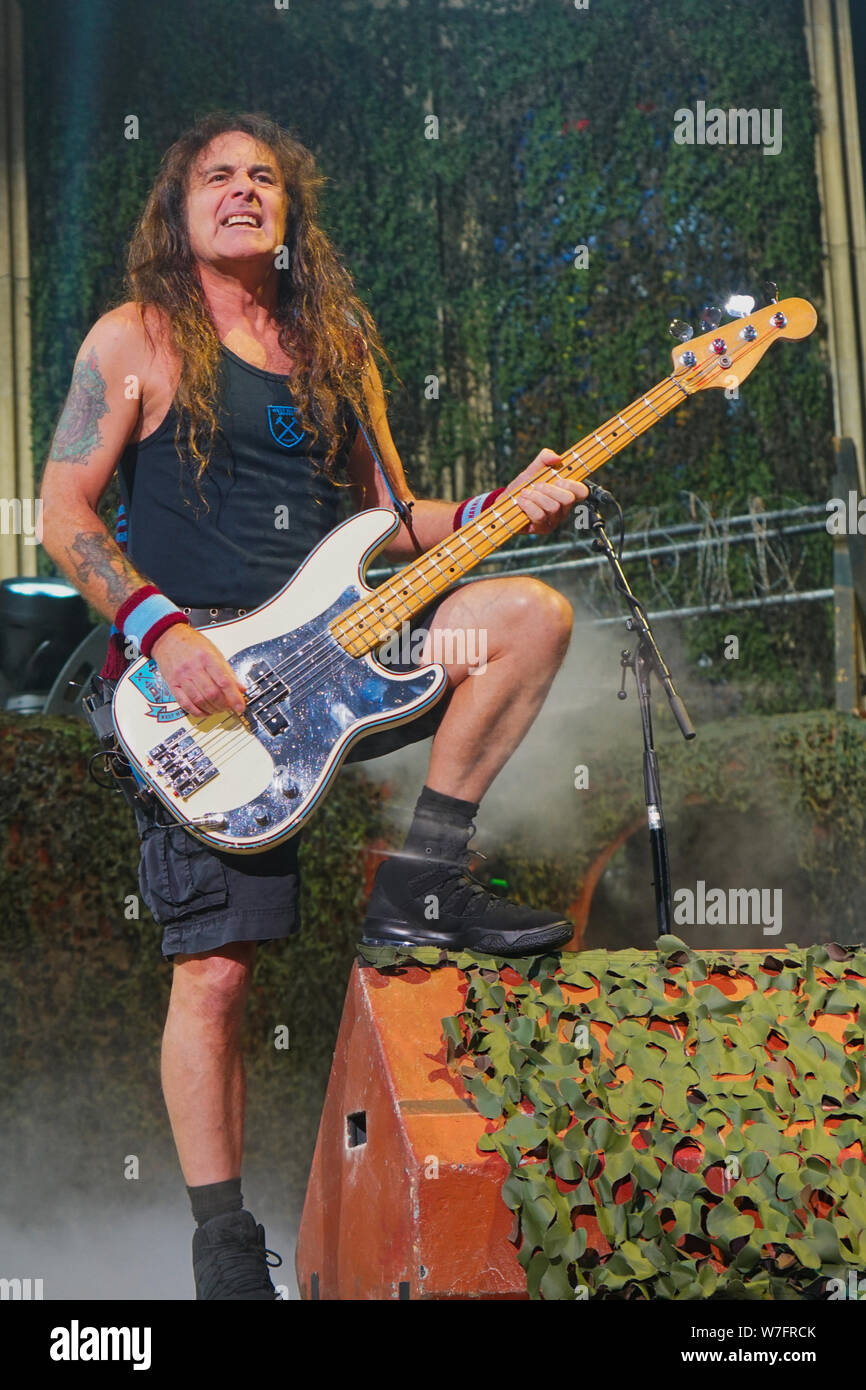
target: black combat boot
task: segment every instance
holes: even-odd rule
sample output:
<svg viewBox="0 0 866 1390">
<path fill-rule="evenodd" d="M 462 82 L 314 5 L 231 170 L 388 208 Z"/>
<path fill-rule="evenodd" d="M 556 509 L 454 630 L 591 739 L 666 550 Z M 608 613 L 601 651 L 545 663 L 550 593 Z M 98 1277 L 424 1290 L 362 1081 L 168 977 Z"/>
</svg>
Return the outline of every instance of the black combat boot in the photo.
<svg viewBox="0 0 866 1390">
<path fill-rule="evenodd" d="M 264 1227 L 257 1224 L 248 1210 L 226 1212 L 206 1222 L 195 1231 L 193 1238 L 193 1263 L 197 1300 L 276 1300 L 277 1296 L 268 1271 L 282 1264 L 281 1258 L 265 1248 Z"/>
<path fill-rule="evenodd" d="M 464 814 L 430 811 L 420 802 L 404 849 L 383 862 L 376 874 L 363 930 L 362 944 L 374 946 L 429 946 L 507 956 L 547 953 L 564 945 L 573 936 L 573 924 L 559 913 L 526 907 L 493 894 L 468 871 L 470 852 L 466 845 L 475 832 L 475 823 Z"/>
</svg>

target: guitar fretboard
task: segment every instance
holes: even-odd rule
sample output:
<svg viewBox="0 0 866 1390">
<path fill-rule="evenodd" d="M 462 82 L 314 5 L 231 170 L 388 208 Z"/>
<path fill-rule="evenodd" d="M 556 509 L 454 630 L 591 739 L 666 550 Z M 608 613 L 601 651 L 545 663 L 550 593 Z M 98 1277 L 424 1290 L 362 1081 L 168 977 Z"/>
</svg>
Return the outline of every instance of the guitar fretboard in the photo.
<svg viewBox="0 0 866 1390">
<path fill-rule="evenodd" d="M 382 645 L 406 621 L 418 613 L 531 523 L 513 497 L 503 496 L 477 518 L 464 525 L 364 598 L 349 607 L 330 626 L 330 633 L 351 656 L 360 657 Z M 553 481 L 559 478 L 581 480 L 610 459 L 692 393 L 679 380 L 669 377 L 561 455 L 561 464 L 541 470 L 531 482 Z"/>
</svg>

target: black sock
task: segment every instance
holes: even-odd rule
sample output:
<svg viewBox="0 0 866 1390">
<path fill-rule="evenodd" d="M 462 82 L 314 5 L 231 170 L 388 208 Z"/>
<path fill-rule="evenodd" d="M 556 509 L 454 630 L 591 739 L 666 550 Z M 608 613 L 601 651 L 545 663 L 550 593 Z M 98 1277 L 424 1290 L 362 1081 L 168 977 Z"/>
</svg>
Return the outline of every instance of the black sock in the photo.
<svg viewBox="0 0 866 1390">
<path fill-rule="evenodd" d="M 193 1187 L 187 1186 L 194 1218 L 200 1227 L 212 1218 L 229 1212 L 242 1210 L 243 1204 L 241 1189 L 241 1177 Z"/>
<path fill-rule="evenodd" d="M 477 814 L 480 803 L 474 803 L 456 798 L 436 791 L 425 784 L 415 806 L 415 816 L 422 814 L 437 820 L 462 823 L 468 826 Z"/>
<path fill-rule="evenodd" d="M 438 848 L 457 853 L 466 846 L 468 838 L 467 832 L 479 808 L 479 803 L 473 803 L 438 792 L 425 785 L 416 804 L 414 817 L 403 848 L 423 854 L 432 834 L 436 838 Z"/>
</svg>

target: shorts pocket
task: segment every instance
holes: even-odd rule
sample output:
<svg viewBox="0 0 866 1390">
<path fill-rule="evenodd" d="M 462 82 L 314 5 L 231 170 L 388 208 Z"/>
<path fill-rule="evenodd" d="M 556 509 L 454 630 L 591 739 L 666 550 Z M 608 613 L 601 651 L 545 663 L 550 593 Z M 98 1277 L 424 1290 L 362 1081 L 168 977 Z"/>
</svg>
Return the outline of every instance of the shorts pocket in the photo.
<svg viewBox="0 0 866 1390">
<path fill-rule="evenodd" d="M 206 912 L 227 905 L 228 887 L 225 867 L 216 854 L 197 841 L 180 824 L 155 826 L 147 831 L 141 841 L 139 872 L 139 885 L 143 900 L 159 925 L 167 925 L 195 914 Z"/>
</svg>

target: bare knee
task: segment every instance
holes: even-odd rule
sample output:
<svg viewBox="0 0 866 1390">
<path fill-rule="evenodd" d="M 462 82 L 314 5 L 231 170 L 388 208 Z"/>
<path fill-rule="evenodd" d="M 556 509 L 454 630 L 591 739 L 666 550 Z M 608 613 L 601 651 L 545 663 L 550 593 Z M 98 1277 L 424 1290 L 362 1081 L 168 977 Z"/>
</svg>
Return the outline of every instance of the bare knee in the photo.
<svg viewBox="0 0 866 1390">
<path fill-rule="evenodd" d="M 572 606 L 564 596 L 542 581 L 530 576 L 516 577 L 508 583 L 508 626 L 517 639 L 516 628 L 523 628 L 518 640 L 525 642 L 527 633 L 536 651 L 540 644 L 562 656 L 569 645 L 573 622 Z"/>
<path fill-rule="evenodd" d="M 172 1007 L 180 1007 L 212 1026 L 234 1026 L 241 1013 L 250 984 L 255 948 L 235 950 L 230 947 L 218 951 L 175 957 L 172 991 Z"/>
</svg>

